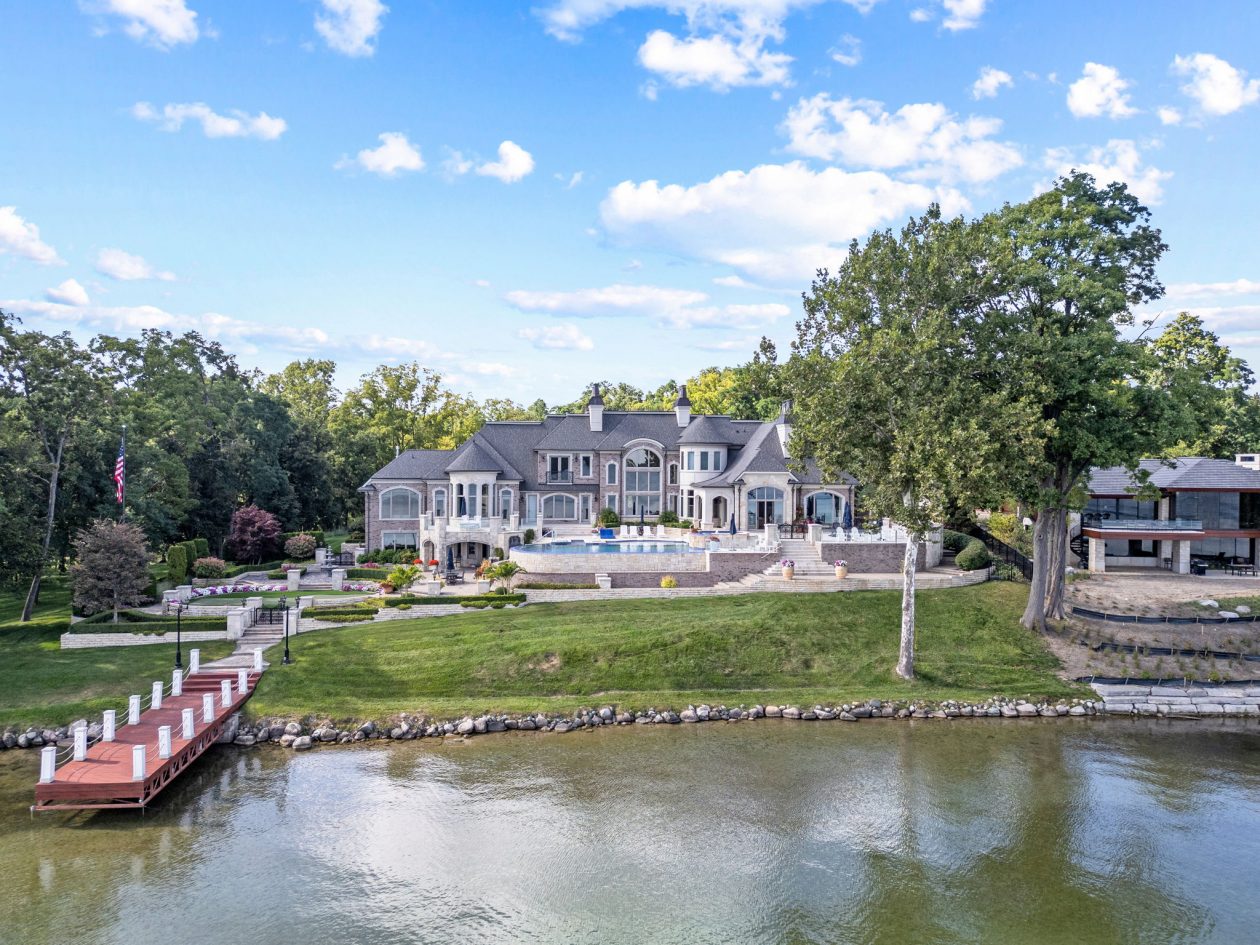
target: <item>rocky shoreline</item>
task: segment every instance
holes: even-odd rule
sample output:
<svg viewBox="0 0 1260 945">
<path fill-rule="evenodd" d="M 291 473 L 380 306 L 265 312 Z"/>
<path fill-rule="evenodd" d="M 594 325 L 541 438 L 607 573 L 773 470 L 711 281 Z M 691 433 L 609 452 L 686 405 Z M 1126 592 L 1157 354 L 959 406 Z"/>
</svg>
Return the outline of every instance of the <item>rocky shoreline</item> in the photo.
<svg viewBox="0 0 1260 945">
<path fill-rule="evenodd" d="M 440 721 L 424 715 L 402 714 L 382 723 L 372 720 L 348 723 L 285 719 L 243 720 L 238 713 L 228 719 L 219 742 L 245 747 L 271 744 L 301 752 L 322 745 L 357 743 L 372 740 L 404 741 L 425 738 L 464 738 L 511 731 L 526 731 L 564 733 L 603 726 L 666 725 L 782 719 L 795 721 L 944 720 L 971 718 L 1077 718 L 1101 715 L 1106 711 L 1100 699 L 1033 703 L 1022 700 L 996 697 L 983 702 L 897 703 L 878 700 L 803 708 L 793 705 L 716 706 L 691 704 L 681 711 L 651 709 L 630 711 L 607 705 L 574 713 L 490 714 Z M 100 724 L 81 720 L 55 729 L 8 730 L 0 735 L 0 749 L 20 749 L 72 744 L 74 728 L 87 725 L 89 743 L 100 736 Z"/>
</svg>

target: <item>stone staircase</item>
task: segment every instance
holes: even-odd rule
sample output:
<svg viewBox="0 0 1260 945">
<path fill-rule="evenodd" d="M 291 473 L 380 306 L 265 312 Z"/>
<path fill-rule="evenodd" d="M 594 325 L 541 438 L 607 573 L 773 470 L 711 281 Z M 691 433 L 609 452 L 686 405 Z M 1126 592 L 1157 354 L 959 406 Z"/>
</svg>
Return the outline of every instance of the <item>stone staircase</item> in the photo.
<svg viewBox="0 0 1260 945">
<path fill-rule="evenodd" d="M 265 652 L 270 647 L 282 642 L 284 637 L 283 627 L 279 625 L 258 625 L 247 628 L 237 642 L 237 646 L 233 653 L 219 660 L 204 664 L 204 668 L 217 670 L 232 669 L 252 669 L 254 649 L 261 649 Z M 264 667 L 268 662 L 264 661 Z"/>
<path fill-rule="evenodd" d="M 835 582 L 834 563 L 822 561 L 817 548 L 804 539 L 782 539 L 780 543 L 779 560 L 791 560 L 795 562 L 795 579 L 800 580 L 827 578 Z M 771 576 L 781 576 L 781 569 L 777 560 L 763 572 Z"/>
</svg>

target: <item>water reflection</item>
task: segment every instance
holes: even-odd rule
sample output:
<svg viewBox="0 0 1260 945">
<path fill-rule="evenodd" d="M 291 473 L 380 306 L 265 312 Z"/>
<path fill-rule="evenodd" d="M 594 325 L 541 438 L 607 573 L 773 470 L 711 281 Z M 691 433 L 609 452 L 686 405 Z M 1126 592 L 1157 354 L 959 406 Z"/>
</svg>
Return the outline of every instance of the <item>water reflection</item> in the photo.
<svg viewBox="0 0 1260 945">
<path fill-rule="evenodd" d="M 1180 728 L 1165 722 L 874 723 L 812 726 L 772 723 L 602 731 L 564 736 L 504 735 L 459 745 L 412 744 L 293 754 L 225 750 L 205 759 L 146 816 L 110 814 L 30 819 L 25 812 L 37 761 L 14 751 L 0 757 L 0 867 L 10 899 L 33 908 L 0 913 L 0 942 L 167 943 L 175 921 L 198 932 L 180 940 L 214 943 L 587 942 L 1126 943 L 1250 941 L 1260 912 L 1246 882 L 1260 849 L 1260 739 L 1254 727 Z"/>
</svg>

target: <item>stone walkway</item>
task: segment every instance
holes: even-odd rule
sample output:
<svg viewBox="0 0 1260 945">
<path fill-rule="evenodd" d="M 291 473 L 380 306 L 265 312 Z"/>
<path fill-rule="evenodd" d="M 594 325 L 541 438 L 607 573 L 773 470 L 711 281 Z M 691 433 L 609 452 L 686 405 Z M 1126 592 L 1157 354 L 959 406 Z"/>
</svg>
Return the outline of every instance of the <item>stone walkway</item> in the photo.
<svg viewBox="0 0 1260 945">
<path fill-rule="evenodd" d="M 1248 684 L 1202 686 L 1191 683 L 1187 686 L 1138 684 L 1109 684 L 1095 683 L 1091 685 L 1102 697 L 1107 713 L 1175 717 L 1223 716 L 1260 717 L 1260 686 Z"/>
</svg>

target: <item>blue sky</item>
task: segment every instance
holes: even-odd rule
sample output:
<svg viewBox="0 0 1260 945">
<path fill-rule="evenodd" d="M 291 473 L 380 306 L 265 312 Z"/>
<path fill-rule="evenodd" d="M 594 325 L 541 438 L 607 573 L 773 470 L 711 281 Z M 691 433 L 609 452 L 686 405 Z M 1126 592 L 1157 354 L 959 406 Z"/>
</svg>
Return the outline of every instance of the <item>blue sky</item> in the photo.
<svg viewBox="0 0 1260 945">
<path fill-rule="evenodd" d="M 786 346 L 815 266 L 838 264 L 850 239 L 902 221 L 936 199 L 949 211 L 975 213 L 1025 197 L 1073 165 L 1128 182 L 1151 207 L 1170 247 L 1160 273 L 1170 292 L 1155 311 L 1192 310 L 1260 368 L 1260 268 L 1256 251 L 1260 4 L 1141 2 L 1018 2 L 1014 0 L 449 0 L 283 0 L 249 4 L 193 0 L 52 0 L 0 5 L 6 92 L 0 99 L 0 305 L 40 329 L 132 334 L 147 326 L 201 331 L 265 370 L 308 355 L 337 359 L 343 386 L 379 362 L 418 359 L 477 397 L 571 399 L 591 379 L 610 376 L 650 387 L 709 365 L 746 361 L 762 333 Z"/>
</svg>

